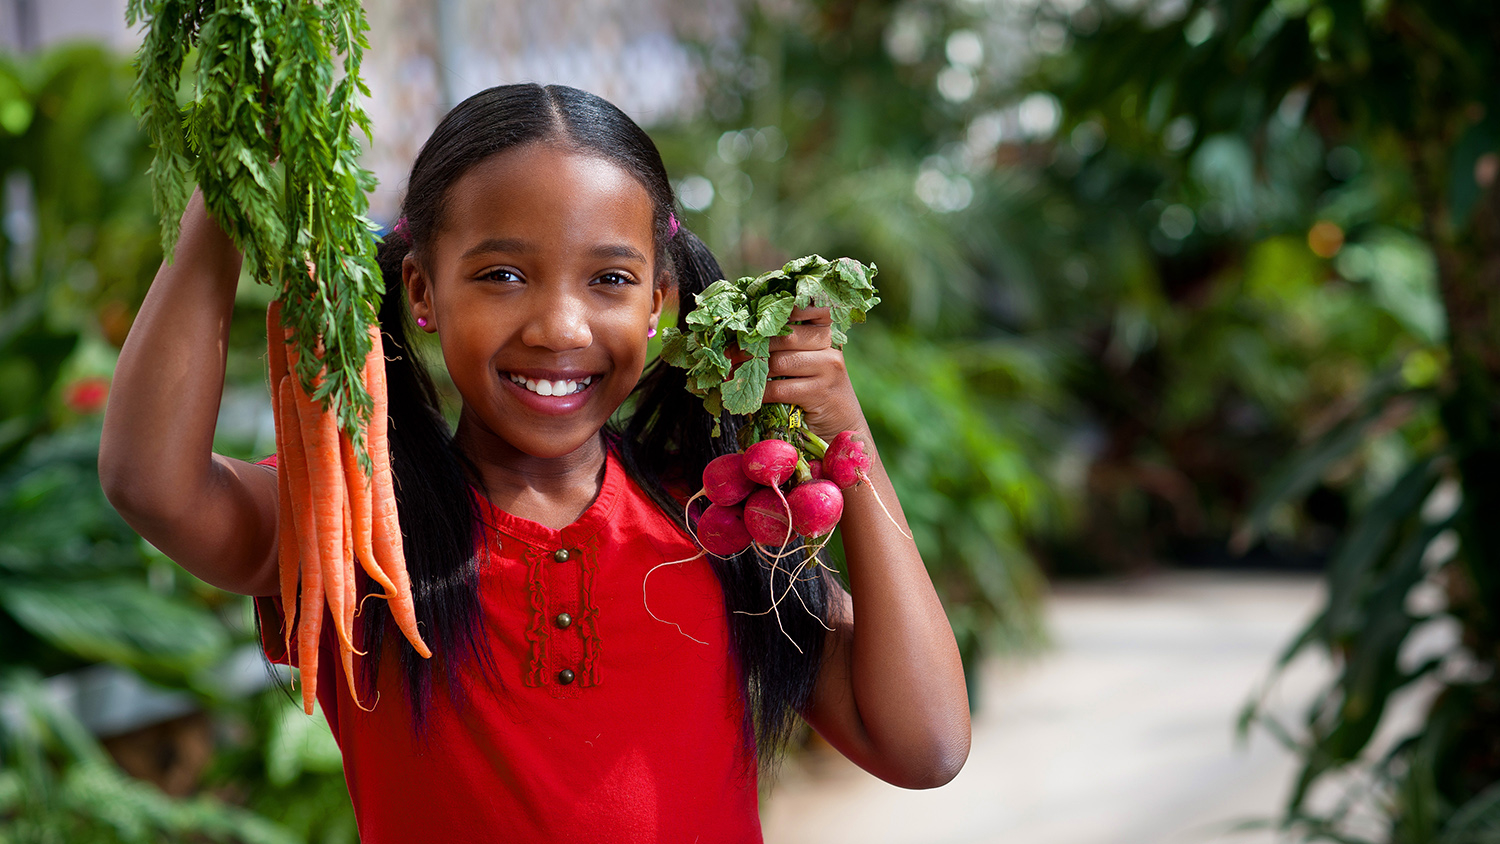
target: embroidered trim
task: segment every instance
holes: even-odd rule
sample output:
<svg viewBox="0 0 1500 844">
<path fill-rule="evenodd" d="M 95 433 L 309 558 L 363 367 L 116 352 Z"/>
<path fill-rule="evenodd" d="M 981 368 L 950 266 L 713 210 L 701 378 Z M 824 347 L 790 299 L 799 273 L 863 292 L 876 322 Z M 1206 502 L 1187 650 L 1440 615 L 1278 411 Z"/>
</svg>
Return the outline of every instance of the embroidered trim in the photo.
<svg viewBox="0 0 1500 844">
<path fill-rule="evenodd" d="M 592 540 L 580 549 L 583 557 L 580 584 L 580 605 L 582 617 L 579 621 L 584 650 L 582 665 L 581 685 L 594 686 L 600 684 L 602 671 L 600 661 L 601 641 L 598 631 L 599 610 L 594 595 L 595 580 L 598 572 L 597 543 Z"/>
<path fill-rule="evenodd" d="M 525 634 L 531 645 L 531 656 L 529 668 L 523 683 L 531 688 L 546 686 L 550 638 L 547 620 L 547 590 L 545 576 L 545 566 L 552 561 L 551 555 L 532 545 L 526 544 L 525 559 L 528 566 L 529 599 L 532 612 L 532 621 Z"/>
</svg>

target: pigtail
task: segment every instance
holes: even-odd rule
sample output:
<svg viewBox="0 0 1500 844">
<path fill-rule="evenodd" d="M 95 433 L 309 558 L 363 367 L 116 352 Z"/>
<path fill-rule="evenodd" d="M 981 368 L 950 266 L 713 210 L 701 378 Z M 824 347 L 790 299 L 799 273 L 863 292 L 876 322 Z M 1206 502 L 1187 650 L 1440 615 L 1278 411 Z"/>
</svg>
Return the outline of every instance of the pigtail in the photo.
<svg viewBox="0 0 1500 844">
<path fill-rule="evenodd" d="M 745 736 L 753 741 L 763 765 L 773 766 L 809 704 L 822 660 L 836 584 L 829 573 L 825 551 L 816 575 L 791 583 L 786 567 L 772 568 L 750 551 L 728 559 L 707 555 L 723 588 L 732 644 L 747 697 Z M 726 412 L 719 417 L 720 436 L 713 436 L 714 421 L 698 398 L 687 391 L 685 372 L 658 359 L 647 369 L 635 393 L 637 410 L 622 430 L 618 448 L 623 465 L 661 509 L 681 524 L 684 508 L 669 490 L 696 489 L 707 464 L 718 456 L 738 451 L 737 436 L 742 418 Z M 698 237 L 681 227 L 669 240 L 667 251 L 679 301 L 678 329 L 686 331 L 697 293 L 724 276 L 714 256 Z M 781 613 L 781 627 L 761 612 L 791 585 L 809 612 L 790 598 L 782 604 L 795 609 Z"/>
<path fill-rule="evenodd" d="M 451 697 L 459 694 L 458 670 L 471 657 L 488 666 L 492 661 L 479 630 L 481 617 L 477 591 L 478 570 L 475 548 L 482 543 L 481 516 L 469 481 L 476 474 L 454 446 L 451 431 L 441 413 L 438 392 L 414 344 L 409 339 L 410 322 L 405 304 L 402 264 L 411 247 L 403 232 L 390 232 L 380 246 L 377 257 L 386 287 L 380 311 L 389 405 L 389 437 L 396 498 L 418 622 L 434 654 L 430 660 L 422 658 L 396 629 L 387 604 L 379 599 L 363 604 L 366 651 L 378 655 L 388 634 L 396 647 L 416 726 L 421 730 L 434 688 L 433 671 L 441 669 Z M 367 700 L 377 690 L 380 658 L 361 661 L 366 668 L 361 680 Z M 372 580 L 361 571 L 362 592 L 377 590 Z"/>
</svg>

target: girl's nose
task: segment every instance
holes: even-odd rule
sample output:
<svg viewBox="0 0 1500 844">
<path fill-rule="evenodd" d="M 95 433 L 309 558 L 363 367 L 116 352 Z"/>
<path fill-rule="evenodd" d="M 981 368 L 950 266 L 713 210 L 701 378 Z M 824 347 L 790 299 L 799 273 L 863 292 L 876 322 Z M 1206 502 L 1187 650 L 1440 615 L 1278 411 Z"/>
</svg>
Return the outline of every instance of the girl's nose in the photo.
<svg viewBox="0 0 1500 844">
<path fill-rule="evenodd" d="M 528 346 L 544 348 L 557 353 L 585 348 L 592 342 L 587 309 L 577 298 L 570 296 L 537 297 L 531 314 L 522 331 L 522 341 Z"/>
</svg>

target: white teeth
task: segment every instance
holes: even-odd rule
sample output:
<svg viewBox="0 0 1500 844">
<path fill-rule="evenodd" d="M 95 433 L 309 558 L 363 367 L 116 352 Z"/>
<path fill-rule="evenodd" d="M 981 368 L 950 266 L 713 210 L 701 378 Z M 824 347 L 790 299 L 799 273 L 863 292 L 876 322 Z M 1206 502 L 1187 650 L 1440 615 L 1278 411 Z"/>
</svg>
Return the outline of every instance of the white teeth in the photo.
<svg viewBox="0 0 1500 844">
<path fill-rule="evenodd" d="M 565 396 L 584 390 L 592 381 L 592 375 L 578 381 L 568 380 L 551 381 L 544 379 L 536 380 L 528 379 L 512 373 L 510 377 L 513 382 L 523 386 L 528 390 L 543 396 Z"/>
</svg>

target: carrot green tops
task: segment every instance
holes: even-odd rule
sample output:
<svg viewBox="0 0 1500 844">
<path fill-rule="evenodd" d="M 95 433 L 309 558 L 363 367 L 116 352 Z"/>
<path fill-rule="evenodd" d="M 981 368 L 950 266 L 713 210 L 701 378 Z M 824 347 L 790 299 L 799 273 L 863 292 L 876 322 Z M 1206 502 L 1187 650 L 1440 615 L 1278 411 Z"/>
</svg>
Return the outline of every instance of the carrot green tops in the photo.
<svg viewBox="0 0 1500 844">
<path fill-rule="evenodd" d="M 760 842 L 755 755 L 745 733 L 743 693 L 730 645 L 722 591 L 706 559 L 652 568 L 697 555 L 695 544 L 632 482 L 611 452 L 599 496 L 575 523 L 559 531 L 505 513 L 481 498 L 485 537 L 477 550 L 483 627 L 499 672 L 493 683 L 474 665 L 463 669 L 467 704 L 456 711 L 443 690 L 434 694 L 425 740 L 415 739 L 399 669 L 390 654 L 382 665 L 380 699 L 370 713 L 357 708 L 347 690 L 326 624 L 317 695 L 341 749 L 361 839 L 366 844 L 471 841 L 542 842 Z M 273 661 L 288 663 L 280 638 L 280 600 L 259 598 L 265 651 Z"/>
</svg>

